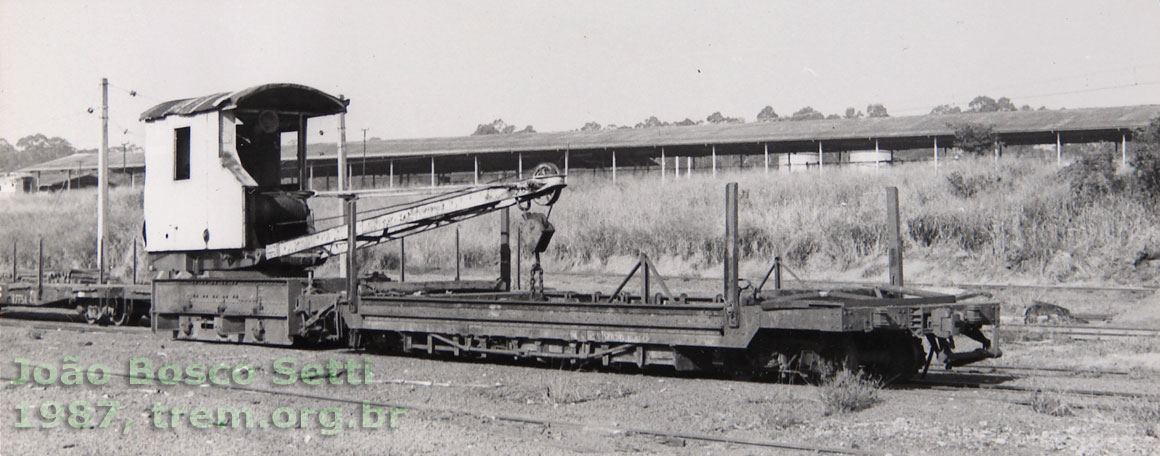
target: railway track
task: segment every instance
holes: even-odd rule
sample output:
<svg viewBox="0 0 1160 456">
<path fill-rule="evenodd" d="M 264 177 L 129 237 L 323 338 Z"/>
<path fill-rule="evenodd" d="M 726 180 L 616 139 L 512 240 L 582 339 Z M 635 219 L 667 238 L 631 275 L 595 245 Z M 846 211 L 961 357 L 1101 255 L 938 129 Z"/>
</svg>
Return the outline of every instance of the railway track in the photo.
<svg viewBox="0 0 1160 456">
<path fill-rule="evenodd" d="M 1092 325 L 1038 325 L 1016 324 L 1004 324 L 1001 330 L 1033 334 L 1068 336 L 1073 338 L 1086 340 L 1091 339 L 1130 337 L 1160 337 L 1160 329 L 1100 326 Z"/>
<path fill-rule="evenodd" d="M 999 372 L 1006 372 L 1035 373 L 1041 376 L 1061 377 L 1082 376 L 1131 376 L 1136 374 L 1126 370 L 1113 370 L 1055 367 L 1028 367 L 1001 365 L 971 365 L 966 367 L 955 369 L 959 372 L 975 374 L 991 374 Z"/>
<path fill-rule="evenodd" d="M 24 317 L 13 317 L 5 315 L 0 317 L 0 326 L 24 328 L 49 331 L 66 331 L 84 333 L 106 333 L 119 334 L 134 333 L 143 334 L 149 332 L 150 328 L 146 326 L 103 326 L 91 325 L 84 322 L 83 318 L 77 317 L 75 321 L 71 321 L 60 319 L 55 320 L 35 319 Z"/>
</svg>

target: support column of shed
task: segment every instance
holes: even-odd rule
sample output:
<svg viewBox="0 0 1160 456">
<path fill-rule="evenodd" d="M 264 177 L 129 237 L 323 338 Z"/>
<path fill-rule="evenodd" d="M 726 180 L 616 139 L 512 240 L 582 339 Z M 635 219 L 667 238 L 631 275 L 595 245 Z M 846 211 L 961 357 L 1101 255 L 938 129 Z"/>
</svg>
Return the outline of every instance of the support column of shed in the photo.
<svg viewBox="0 0 1160 456">
<path fill-rule="evenodd" d="M 712 176 L 716 178 L 717 172 L 717 159 L 716 148 L 714 144 L 712 147 Z"/>
<path fill-rule="evenodd" d="M 1122 145 L 1121 149 L 1122 157 L 1122 167 L 1127 168 L 1127 137 L 1126 133 L 1122 133 Z"/>
<path fill-rule="evenodd" d="M 818 145 L 819 155 L 819 172 L 824 171 L 824 151 L 823 144 L 820 140 Z"/>
<path fill-rule="evenodd" d="M 430 159 L 430 186 L 435 188 L 436 184 L 435 163 L 434 155 Z"/>
<path fill-rule="evenodd" d="M 473 158 L 474 163 L 473 178 L 473 184 L 478 186 L 479 180 L 479 166 L 478 155 L 474 155 Z"/>
<path fill-rule="evenodd" d="M 939 162 L 938 141 L 936 136 L 933 140 L 934 165 L 935 165 L 936 170 L 939 166 Z"/>
<path fill-rule="evenodd" d="M 767 175 L 769 171 L 769 150 L 768 143 L 764 143 L 764 171 Z"/>
<path fill-rule="evenodd" d="M 612 177 L 612 181 L 615 182 L 617 175 L 617 167 L 616 152 L 614 149 L 611 153 Z"/>
<path fill-rule="evenodd" d="M 1062 167 L 1062 147 L 1061 134 L 1057 131 L 1056 153 L 1057 151 L 1057 166 Z"/>
<path fill-rule="evenodd" d="M 664 183 L 666 176 L 666 161 L 665 150 L 663 146 L 661 149 L 660 165 L 661 173 L 661 182 Z"/>
</svg>

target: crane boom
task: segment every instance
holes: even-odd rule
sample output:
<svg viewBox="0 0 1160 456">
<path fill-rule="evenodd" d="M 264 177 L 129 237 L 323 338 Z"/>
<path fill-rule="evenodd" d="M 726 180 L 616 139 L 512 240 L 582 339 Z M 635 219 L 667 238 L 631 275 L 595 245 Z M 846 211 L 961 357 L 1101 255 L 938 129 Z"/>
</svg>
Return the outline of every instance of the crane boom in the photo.
<svg viewBox="0 0 1160 456">
<path fill-rule="evenodd" d="M 563 175 L 548 175 L 534 177 L 514 182 L 473 186 L 432 199 L 423 201 L 397 210 L 360 220 L 356 223 L 357 249 L 408 236 L 522 203 L 528 203 L 534 199 L 545 197 L 554 201 L 554 195 L 565 187 Z M 265 260 L 271 260 L 309 251 L 320 250 L 323 257 L 346 253 L 348 226 L 338 226 L 312 234 L 267 245 L 264 252 Z"/>
</svg>

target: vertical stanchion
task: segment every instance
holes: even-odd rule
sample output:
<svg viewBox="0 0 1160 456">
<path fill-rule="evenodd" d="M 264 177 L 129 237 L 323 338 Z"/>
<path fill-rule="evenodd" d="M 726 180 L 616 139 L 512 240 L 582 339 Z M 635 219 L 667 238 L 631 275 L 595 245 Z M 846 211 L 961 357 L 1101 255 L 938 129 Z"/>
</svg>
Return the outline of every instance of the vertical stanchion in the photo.
<svg viewBox="0 0 1160 456">
<path fill-rule="evenodd" d="M 641 289 L 642 303 L 648 304 L 652 303 L 650 295 L 650 265 L 645 255 L 642 252 L 639 256 L 639 261 L 642 275 L 641 278 Z"/>
<path fill-rule="evenodd" d="M 11 257 L 12 265 L 12 281 L 15 282 L 17 281 L 17 267 L 18 263 L 17 258 L 17 241 L 13 239 L 12 248 L 12 253 Z"/>
<path fill-rule="evenodd" d="M 521 266 L 522 260 L 522 229 L 516 229 L 516 242 L 515 265 L 515 272 L 516 276 L 515 285 L 515 290 L 521 290 L 522 272 Z"/>
<path fill-rule="evenodd" d="M 357 238 L 357 197 L 350 196 L 345 199 L 347 226 L 347 239 L 346 266 L 347 291 L 348 301 L 351 312 L 357 312 L 359 302 L 358 289 Z"/>
<path fill-rule="evenodd" d="M 897 187 L 886 187 L 887 213 L 888 256 L 889 278 L 890 284 L 899 287 L 904 286 L 903 276 L 902 243 L 900 231 L 900 218 L 898 192 Z"/>
<path fill-rule="evenodd" d="M 510 208 L 505 208 L 500 211 L 500 280 L 503 287 L 503 291 L 511 291 L 511 259 L 510 236 Z"/>
<path fill-rule="evenodd" d="M 457 225 L 455 232 L 455 280 L 459 281 L 461 277 L 460 268 L 461 263 L 460 248 L 460 231 Z"/>
<path fill-rule="evenodd" d="M 405 282 L 406 259 L 405 244 L 405 238 L 400 238 L 400 282 Z"/>
<path fill-rule="evenodd" d="M 43 296 L 44 262 L 44 248 L 43 237 L 40 237 L 38 243 L 37 279 L 37 302 L 39 304 Z"/>
<path fill-rule="evenodd" d="M 729 307 L 729 326 L 735 328 L 739 326 L 740 297 L 738 278 L 739 259 L 738 212 L 738 183 L 732 182 L 726 185 L 726 229 L 725 238 L 726 242 L 725 249 L 725 285 L 724 290 L 726 302 Z"/>
<path fill-rule="evenodd" d="M 138 272 L 138 257 L 137 242 L 134 238 L 133 245 L 133 251 L 132 274 L 132 282 L 134 285 L 138 283 L 138 278 L 137 280 Z"/>
<path fill-rule="evenodd" d="M 782 289 L 782 267 L 780 257 L 775 257 L 774 262 L 774 289 L 778 290 Z"/>
</svg>

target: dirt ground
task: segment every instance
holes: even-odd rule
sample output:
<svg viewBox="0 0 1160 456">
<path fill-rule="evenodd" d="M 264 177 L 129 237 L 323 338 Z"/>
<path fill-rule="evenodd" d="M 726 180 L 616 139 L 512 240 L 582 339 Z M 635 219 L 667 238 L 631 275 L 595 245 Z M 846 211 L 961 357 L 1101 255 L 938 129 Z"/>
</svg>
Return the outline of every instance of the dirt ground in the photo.
<svg viewBox="0 0 1160 456">
<path fill-rule="evenodd" d="M 690 436 L 815 446 L 872 454 L 1160 454 L 1160 380 L 1160 340 L 1139 338 L 1098 341 L 1012 338 L 1004 344 L 1005 357 L 983 365 L 1075 368 L 1077 373 L 1047 376 L 973 369 L 1000 385 L 1041 387 L 1045 393 L 901 386 L 881 390 L 879 403 L 859 412 L 825 415 L 819 387 L 682 376 L 661 372 L 576 371 L 533 365 L 370 354 L 342 349 L 312 350 L 172 341 L 139 327 L 124 331 L 88 331 L 37 329 L 34 322 L 20 322 L 22 326 L 0 325 L 1 383 L 0 454 L 319 454 L 774 454 L 797 453 L 793 450 L 696 439 Z M 82 367 L 103 364 L 113 373 L 128 373 L 131 358 L 147 358 L 152 364 L 253 366 L 251 385 L 161 384 L 131 385 L 128 378 L 113 376 L 104 385 L 18 384 L 20 358 L 61 371 L 65 356 L 77 356 Z M 368 363 L 373 374 L 371 384 L 346 384 L 365 372 L 359 369 L 334 377 L 345 384 L 330 384 L 324 373 L 320 385 L 272 383 L 286 377 L 274 362 L 287 357 L 297 369 L 312 362 Z M 120 407 L 104 425 L 96 420 L 78 429 L 66 422 L 49 429 L 41 428 L 54 400 L 62 404 L 113 401 Z M 249 408 L 258 422 L 269 418 L 269 426 L 246 428 L 237 417 L 203 419 L 199 429 L 185 416 L 173 427 L 173 409 L 208 408 L 211 415 L 220 407 Z M 1140 303 L 1090 298 L 1092 308 L 1104 306 L 1117 315 L 1140 311 Z M 1070 393 L 1084 390 L 1119 391 L 1153 395 L 1149 399 L 1092 398 Z M 302 409 L 323 410 L 340 407 L 341 420 L 323 425 L 315 411 L 300 428 Z M 362 422 L 365 400 L 382 413 Z M 960 378 L 934 367 L 931 378 Z M 1128 375 L 1100 375 L 1094 369 L 1128 371 Z M 664 437 L 640 432 L 680 433 L 683 437 Z M 396 428 L 386 417 L 395 406 Z M 695 286 L 677 280 L 670 287 Z M 20 407 L 27 409 L 28 417 L 20 419 Z M 1044 402 L 1058 406 L 1044 411 Z"/>
</svg>

